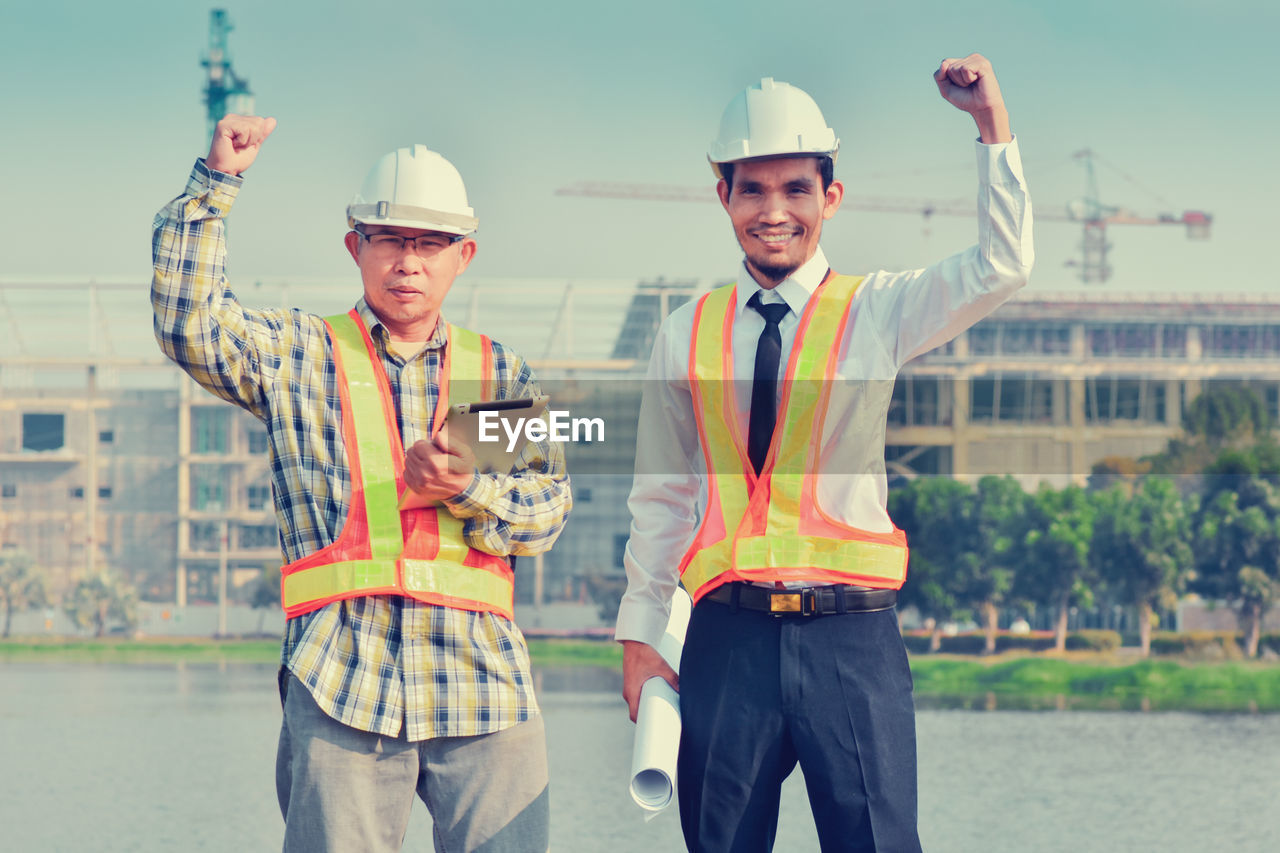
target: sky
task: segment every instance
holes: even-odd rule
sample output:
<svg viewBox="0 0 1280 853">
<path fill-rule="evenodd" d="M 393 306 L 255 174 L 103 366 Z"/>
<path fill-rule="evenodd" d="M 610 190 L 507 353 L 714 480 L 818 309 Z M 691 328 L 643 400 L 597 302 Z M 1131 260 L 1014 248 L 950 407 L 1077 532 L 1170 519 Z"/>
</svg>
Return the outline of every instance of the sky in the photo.
<svg viewBox="0 0 1280 853">
<path fill-rule="evenodd" d="M 719 205 L 556 196 L 557 188 L 588 180 L 711 187 L 705 152 L 730 97 L 766 75 L 810 92 L 842 141 L 837 171 L 849 197 L 968 202 L 974 195 L 973 120 L 940 99 L 931 77 L 941 58 L 982 52 L 991 60 L 1005 97 L 1036 209 L 1059 211 L 1085 193 L 1085 171 L 1072 153 L 1087 148 L 1097 152 L 1100 200 L 1145 215 L 1203 209 L 1214 216 L 1211 240 L 1188 241 L 1181 226 L 1111 227 L 1113 279 L 1093 291 L 1265 292 L 1272 289 L 1271 257 L 1280 174 L 1274 153 L 1280 130 L 1271 63 L 1280 14 L 1275 4 L 1229 0 L 1082 0 L 1072 3 L 816 2 L 784 15 L 778 2 L 547 0 L 543 3 L 495 2 L 237 0 L 223 4 L 234 26 L 228 41 L 234 69 L 252 85 L 258 111 L 280 122 L 251 171 L 230 219 L 230 283 L 259 279 L 357 279 L 342 244 L 345 206 L 375 159 L 391 149 L 421 141 L 458 166 L 480 221 L 478 256 L 467 276 L 568 279 L 732 277 L 741 256 Z M 106 3 L 52 1 L 7 7 L 0 33 L 0 165 L 2 181 L 0 281 L 149 278 L 149 230 L 154 211 L 181 191 L 194 159 L 208 151 L 202 91 L 211 5 L 175 0 L 117 0 Z M 923 266 L 974 242 L 974 219 L 844 210 L 826 225 L 822 244 L 835 270 L 849 273 Z M 1037 262 L 1030 288 L 1045 292 L 1082 288 L 1072 267 L 1080 226 L 1043 220 L 1036 227 Z"/>
</svg>

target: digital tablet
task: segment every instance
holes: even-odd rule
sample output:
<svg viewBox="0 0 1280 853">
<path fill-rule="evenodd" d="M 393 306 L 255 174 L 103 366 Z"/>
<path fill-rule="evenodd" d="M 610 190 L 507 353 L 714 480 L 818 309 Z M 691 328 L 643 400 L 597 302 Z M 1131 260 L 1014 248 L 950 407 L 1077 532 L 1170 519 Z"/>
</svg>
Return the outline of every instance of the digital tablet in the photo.
<svg viewBox="0 0 1280 853">
<path fill-rule="evenodd" d="M 456 440 L 467 444 L 474 455 L 476 468 L 481 473 L 507 473 L 516 464 L 527 441 L 526 425 L 529 421 L 538 420 L 544 412 L 549 401 L 549 395 L 540 395 L 536 397 L 456 404 L 449 407 L 445 428 L 450 447 Z M 411 489 L 406 490 L 400 502 L 400 510 L 433 505 Z"/>
</svg>

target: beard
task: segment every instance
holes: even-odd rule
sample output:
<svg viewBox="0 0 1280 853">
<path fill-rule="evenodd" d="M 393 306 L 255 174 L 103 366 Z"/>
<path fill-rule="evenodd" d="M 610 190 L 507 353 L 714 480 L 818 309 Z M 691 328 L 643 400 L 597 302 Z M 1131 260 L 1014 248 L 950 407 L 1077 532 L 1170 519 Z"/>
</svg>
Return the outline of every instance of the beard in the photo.
<svg viewBox="0 0 1280 853">
<path fill-rule="evenodd" d="M 780 283 L 796 271 L 800 265 L 784 265 L 762 264 L 748 258 L 748 262 L 752 268 L 769 280 L 776 284 Z"/>
</svg>

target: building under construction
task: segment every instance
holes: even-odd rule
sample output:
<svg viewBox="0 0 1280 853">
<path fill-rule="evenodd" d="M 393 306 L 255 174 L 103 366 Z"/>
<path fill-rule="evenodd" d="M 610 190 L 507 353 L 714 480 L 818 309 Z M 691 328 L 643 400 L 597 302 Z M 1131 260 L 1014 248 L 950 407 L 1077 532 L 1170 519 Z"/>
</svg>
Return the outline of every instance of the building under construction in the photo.
<svg viewBox="0 0 1280 853">
<path fill-rule="evenodd" d="M 219 578 L 225 577 L 233 601 L 280 556 L 269 484 L 266 433 L 261 422 L 199 389 L 157 351 L 143 282 L 47 282 L 0 280 L 0 543 L 26 549 L 60 589 L 79 576 L 109 568 L 135 583 L 143 599 L 176 603 L 217 599 Z M 1107 456 L 1136 456 L 1161 450 L 1178 433 L 1183 409 L 1210 380 L 1242 381 L 1255 388 L 1280 420 L 1280 299 L 1267 296 L 1159 297 L 1024 292 L 956 340 L 909 363 L 896 383 L 887 436 L 890 476 L 1012 474 L 1025 484 L 1083 482 L 1095 462 Z M 525 601 L 581 596 L 584 577 L 618 570 L 630 520 L 624 503 L 630 483 L 636 412 L 649 351 L 660 318 L 713 284 L 709 281 L 473 281 L 460 279 L 445 306 L 451 320 L 486 331 L 526 356 L 559 407 L 605 421 L 604 443 L 567 446 L 576 504 L 563 537 L 545 560 L 520 564 L 518 594 Z M 349 306 L 359 285 L 278 285 L 262 281 L 241 299 L 267 307 L 290 304 L 332 314 Z"/>
</svg>

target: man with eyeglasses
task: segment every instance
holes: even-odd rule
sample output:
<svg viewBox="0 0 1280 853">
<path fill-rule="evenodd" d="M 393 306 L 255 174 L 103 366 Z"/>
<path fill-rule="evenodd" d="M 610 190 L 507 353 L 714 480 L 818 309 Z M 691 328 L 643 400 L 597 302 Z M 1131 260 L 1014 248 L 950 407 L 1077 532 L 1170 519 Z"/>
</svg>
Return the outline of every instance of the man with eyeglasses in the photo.
<svg viewBox="0 0 1280 853">
<path fill-rule="evenodd" d="M 510 474 L 478 473 L 469 447 L 446 440 L 442 427 L 449 402 L 535 397 L 539 388 L 526 362 L 501 344 L 446 322 L 440 310 L 451 285 L 476 255 L 475 218 L 456 168 L 423 145 L 399 149 L 378 160 L 349 208 L 345 244 L 361 273 L 364 295 L 347 314 L 324 318 L 298 311 L 242 308 L 225 280 L 224 222 L 248 168 L 275 127 L 275 119 L 229 115 L 218 124 L 208 156 L 196 162 L 185 192 L 157 214 L 153 237 L 155 331 L 162 350 L 208 391 L 262 419 L 268 429 L 272 484 L 285 563 L 282 572 L 282 601 L 287 617 L 279 681 L 283 709 L 276 777 L 287 851 L 400 850 L 416 792 L 432 812 L 436 850 L 541 851 L 548 849 L 548 779 L 544 729 L 533 691 L 527 646 L 512 618 L 514 556 L 550 549 L 571 506 L 569 483 L 558 444 L 531 441 Z M 406 491 L 418 492 L 418 508 L 399 510 Z"/>
</svg>

